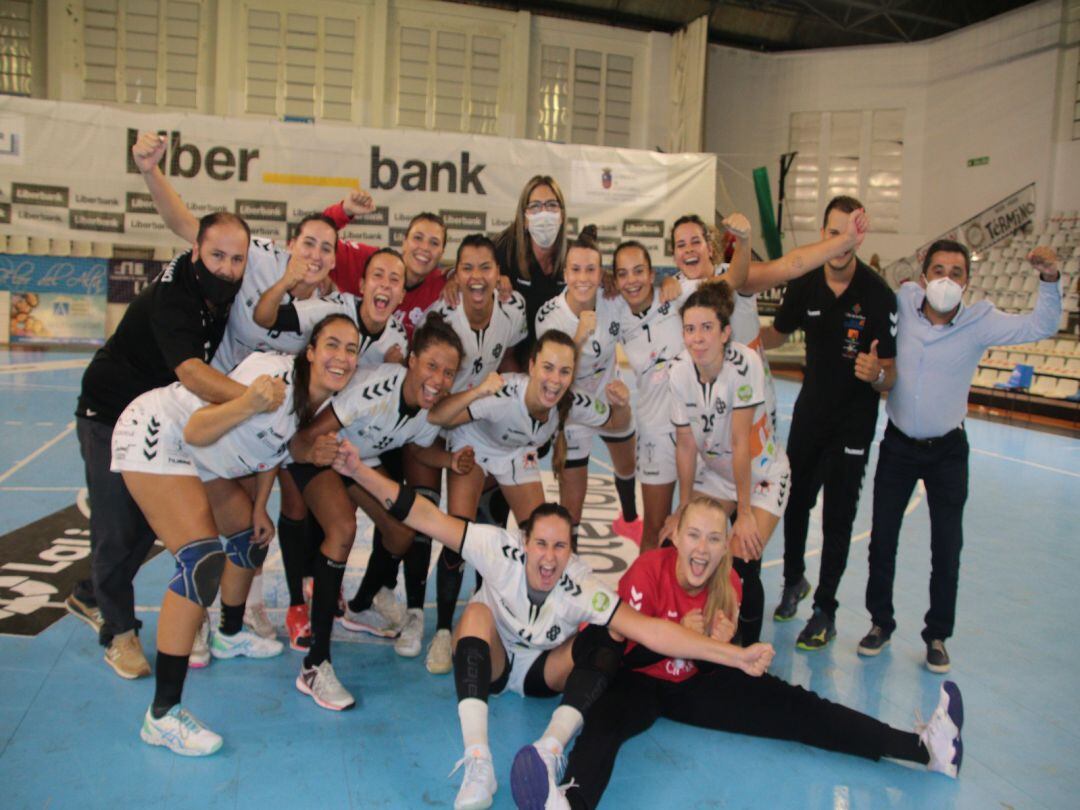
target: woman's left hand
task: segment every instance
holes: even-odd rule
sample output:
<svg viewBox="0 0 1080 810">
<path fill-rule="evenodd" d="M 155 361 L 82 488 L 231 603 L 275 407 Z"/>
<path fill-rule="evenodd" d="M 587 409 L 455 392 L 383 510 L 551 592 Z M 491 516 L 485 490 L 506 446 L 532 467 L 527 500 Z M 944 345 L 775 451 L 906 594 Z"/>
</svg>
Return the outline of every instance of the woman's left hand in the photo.
<svg viewBox="0 0 1080 810">
<path fill-rule="evenodd" d="M 659 292 L 659 299 L 660 303 L 667 303 L 676 299 L 682 294 L 682 286 L 678 280 L 673 276 L 668 276 L 662 281 Z"/>
<path fill-rule="evenodd" d="M 354 479 L 363 464 L 357 449 L 352 443 L 347 440 L 342 440 L 338 448 L 337 453 L 332 465 L 333 469 L 340 474 Z"/>
<path fill-rule="evenodd" d="M 273 522 L 265 508 L 256 508 L 253 513 L 253 541 L 255 545 L 263 546 L 271 542 L 275 535 L 275 527 Z"/>
<path fill-rule="evenodd" d="M 455 473 L 461 475 L 466 475 L 471 472 L 475 464 L 475 452 L 471 446 L 467 446 L 455 451 L 451 454 L 450 466 L 450 470 Z"/>
<path fill-rule="evenodd" d="M 735 632 L 735 624 L 727 616 L 723 611 L 717 610 L 713 618 L 709 634 L 712 639 L 724 643 L 729 643 L 734 636 Z"/>
<path fill-rule="evenodd" d="M 759 559 L 763 553 L 764 545 L 761 539 L 753 514 L 749 510 L 745 512 L 740 511 L 733 525 L 732 534 L 734 547 L 733 552 L 747 561 Z"/>
</svg>

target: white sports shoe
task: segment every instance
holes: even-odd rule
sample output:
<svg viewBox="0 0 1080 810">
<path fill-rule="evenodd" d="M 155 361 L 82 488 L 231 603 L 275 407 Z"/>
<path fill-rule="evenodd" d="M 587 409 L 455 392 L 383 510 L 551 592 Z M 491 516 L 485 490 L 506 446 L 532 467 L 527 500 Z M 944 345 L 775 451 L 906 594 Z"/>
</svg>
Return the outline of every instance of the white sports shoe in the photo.
<svg viewBox="0 0 1080 810">
<path fill-rule="evenodd" d="M 921 743 L 926 747 L 930 757 L 930 761 L 927 766 L 929 770 L 943 773 L 953 778 L 957 778 L 962 762 L 963 754 L 961 731 L 963 723 L 963 703 L 959 688 L 953 681 L 945 681 L 940 688 L 939 702 L 929 722 L 917 727 Z"/>
<path fill-rule="evenodd" d="M 424 629 L 424 616 L 423 609 L 408 609 L 406 620 L 400 636 L 394 646 L 395 652 L 402 657 L 417 657 L 421 651 Z"/>
<path fill-rule="evenodd" d="M 329 659 L 313 667 L 301 667 L 301 671 L 296 680 L 296 686 L 299 691 L 312 697 L 316 704 L 324 708 L 335 711 L 340 711 L 351 708 L 355 705 L 355 700 L 338 679 Z"/>
<path fill-rule="evenodd" d="M 209 640 L 210 628 L 209 617 L 207 614 L 196 633 L 189 658 L 189 668 L 197 669 L 207 667 L 210 661 Z"/>
<path fill-rule="evenodd" d="M 406 607 L 398 601 L 393 590 L 382 586 L 373 599 L 373 606 L 386 620 L 389 625 L 396 628 L 401 628 L 406 622 Z"/>
<path fill-rule="evenodd" d="M 466 750 L 462 759 L 457 762 L 450 776 L 464 766 L 463 782 L 454 802 L 454 810 L 485 810 L 492 805 L 497 786 L 490 749 L 486 746 L 478 745 Z"/>
<path fill-rule="evenodd" d="M 565 757 L 554 753 L 546 745 L 535 743 L 519 750 L 515 757 L 511 771 L 511 790 L 517 807 L 522 810 L 561 810 L 569 807 L 564 792 L 558 787 L 565 765 Z"/>
<path fill-rule="evenodd" d="M 372 607 L 359 612 L 352 612 L 347 606 L 344 615 L 338 618 L 338 622 L 344 629 L 354 632 L 363 632 L 381 638 L 396 638 L 400 631 L 400 625 L 391 625 L 383 615 Z"/>
<path fill-rule="evenodd" d="M 259 659 L 279 656 L 284 651 L 284 645 L 275 639 L 267 639 L 247 629 L 243 629 L 231 636 L 216 631 L 212 634 L 210 644 L 210 651 L 214 658 L 226 659 L 242 656 Z"/>
<path fill-rule="evenodd" d="M 452 639 L 450 631 L 445 629 L 441 629 L 436 632 L 429 647 L 426 658 L 426 669 L 433 674 L 446 674 L 452 671 L 453 667 L 452 652 Z"/>
<path fill-rule="evenodd" d="M 222 744 L 222 737 L 202 725 L 191 713 L 178 704 L 172 707 L 162 718 L 154 718 L 150 709 L 146 712 L 140 732 L 141 739 L 148 744 L 167 747 L 173 752 L 183 756 L 207 756 L 219 750 Z"/>
<path fill-rule="evenodd" d="M 269 618 L 265 604 L 259 603 L 246 605 L 243 621 L 245 626 L 249 627 L 255 634 L 265 639 L 275 639 L 277 634 L 275 627 Z"/>
</svg>

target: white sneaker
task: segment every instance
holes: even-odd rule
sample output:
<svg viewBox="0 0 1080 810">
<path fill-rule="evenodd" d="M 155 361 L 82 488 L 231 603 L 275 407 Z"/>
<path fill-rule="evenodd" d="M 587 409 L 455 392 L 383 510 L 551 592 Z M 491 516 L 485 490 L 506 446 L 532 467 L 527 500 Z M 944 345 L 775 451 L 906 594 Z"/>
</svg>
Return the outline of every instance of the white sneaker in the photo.
<svg viewBox="0 0 1080 810">
<path fill-rule="evenodd" d="M 526 810 L 559 810 L 570 807 L 564 793 L 558 786 L 565 766 L 565 757 L 555 754 L 544 745 L 537 743 L 521 748 L 516 755 L 511 770 L 511 790 L 517 807 Z"/>
<path fill-rule="evenodd" d="M 172 707 L 162 718 L 154 718 L 150 709 L 146 712 L 140 732 L 141 739 L 148 744 L 167 747 L 173 752 L 183 756 L 207 756 L 219 750 L 222 744 L 222 737 L 202 725 L 191 713 L 178 704 Z"/>
<path fill-rule="evenodd" d="M 453 667 L 452 652 L 452 639 L 450 631 L 445 629 L 441 629 L 436 632 L 429 647 L 426 658 L 426 667 L 430 674 L 446 674 L 452 671 Z"/>
<path fill-rule="evenodd" d="M 209 617 L 207 614 L 196 633 L 189 658 L 189 668 L 198 669 L 206 667 L 210 662 L 209 639 L 210 630 Z"/>
<path fill-rule="evenodd" d="M 265 639 L 276 639 L 276 629 L 269 617 L 265 604 L 260 603 L 246 605 L 243 622 L 248 627 L 257 635 Z"/>
<path fill-rule="evenodd" d="M 296 686 L 299 691 L 312 697 L 316 704 L 324 708 L 335 711 L 341 711 L 352 707 L 356 704 L 353 696 L 347 691 L 338 679 L 329 660 L 326 660 L 314 667 L 301 667 L 301 671 L 296 680 Z"/>
<path fill-rule="evenodd" d="M 386 620 L 389 625 L 400 629 L 406 622 L 406 608 L 396 597 L 394 591 L 383 586 L 373 598 L 373 606 Z"/>
<path fill-rule="evenodd" d="M 412 658 L 418 656 L 421 650 L 424 630 L 424 616 L 423 609 L 408 609 L 405 624 L 394 647 L 395 651 L 399 656 Z"/>
<path fill-rule="evenodd" d="M 344 615 L 338 618 L 339 624 L 347 630 L 354 632 L 363 632 L 381 638 L 396 638 L 400 631 L 400 625 L 391 625 L 383 615 L 372 607 L 359 612 L 352 612 L 347 606 Z"/>
<path fill-rule="evenodd" d="M 226 659 L 242 656 L 258 659 L 279 656 L 284 651 L 284 645 L 275 639 L 266 639 L 247 629 L 243 629 L 230 637 L 217 630 L 212 634 L 210 644 L 210 651 L 214 658 Z"/>
<path fill-rule="evenodd" d="M 450 776 L 464 766 L 463 782 L 454 802 L 454 810 L 484 810 L 492 805 L 497 786 L 490 749 L 486 746 L 478 745 L 466 750 L 462 759 L 457 762 Z"/>
<path fill-rule="evenodd" d="M 958 687 L 953 681 L 946 681 L 941 685 L 939 702 L 929 722 L 924 725 L 917 726 L 920 740 L 929 753 L 930 761 L 927 766 L 929 770 L 943 773 L 953 778 L 957 777 L 962 763 L 963 753 L 961 730 L 963 723 L 963 701 Z"/>
</svg>

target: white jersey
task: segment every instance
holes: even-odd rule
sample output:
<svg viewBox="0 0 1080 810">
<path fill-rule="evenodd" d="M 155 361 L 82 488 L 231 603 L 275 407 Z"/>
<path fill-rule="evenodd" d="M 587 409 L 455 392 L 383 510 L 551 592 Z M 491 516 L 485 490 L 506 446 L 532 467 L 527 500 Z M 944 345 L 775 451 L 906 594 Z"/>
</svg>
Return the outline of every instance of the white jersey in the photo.
<svg viewBox="0 0 1080 810">
<path fill-rule="evenodd" d="M 653 290 L 653 301 L 645 311 L 635 315 L 622 297 L 618 301 L 619 341 L 623 346 L 630 366 L 635 376 L 637 395 L 635 406 L 635 418 L 638 431 L 671 431 L 668 380 L 669 366 L 674 357 L 683 350 L 682 323 L 679 309 L 685 301 L 700 285 L 700 280 L 690 280 L 677 276 L 682 288 L 678 299 L 661 304 L 657 300 L 657 292 Z"/>
<path fill-rule="evenodd" d="M 725 347 L 724 359 L 717 377 L 713 382 L 701 382 L 695 364 L 684 351 L 672 363 L 669 382 L 672 402 L 671 421 L 676 426 L 689 426 L 693 433 L 700 457 L 708 468 L 727 480 L 734 482 L 732 467 L 732 420 L 735 409 L 754 408 L 751 433 L 751 473 L 753 482 L 769 478 L 772 465 L 782 452 L 775 443 L 769 416 L 764 406 L 764 374 L 758 355 L 743 344 L 731 342 Z"/>
<path fill-rule="evenodd" d="M 772 422 L 773 429 L 776 429 L 776 398 L 774 381 L 761 337 L 760 319 L 757 305 L 758 297 L 756 293 L 748 296 L 734 291 L 734 310 L 731 318 L 732 340 L 745 345 L 756 353 L 761 361 L 765 378 L 765 406 Z M 722 264 L 716 270 L 716 275 L 723 276 L 728 268 L 728 264 Z"/>
<path fill-rule="evenodd" d="M 465 352 L 452 388 L 452 393 L 470 389 L 482 382 L 491 372 L 495 372 L 508 349 L 518 344 L 528 336 L 527 322 L 524 298 L 515 291 L 507 302 L 500 301 L 497 292 L 490 322 L 486 328 L 478 330 L 472 329 L 460 299 L 457 307 L 451 308 L 440 298 L 427 312 L 439 312 L 461 339 Z"/>
<path fill-rule="evenodd" d="M 514 373 L 503 374 L 504 386 L 492 395 L 477 399 L 468 408 L 473 421 L 455 428 L 454 447 L 471 444 L 479 455 L 483 452 L 516 450 L 524 446 L 541 447 L 553 437 L 558 428 L 558 416 L 556 407 L 551 409 L 546 421 L 539 421 L 530 414 L 525 403 L 525 395 L 529 382 L 529 375 Z M 567 421 L 594 427 L 602 427 L 610 418 L 610 407 L 602 400 L 593 398 L 574 389 L 573 401 Z"/>
<path fill-rule="evenodd" d="M 474 599 L 487 605 L 493 612 L 498 633 L 508 653 L 518 649 L 550 650 L 574 636 L 582 622 L 604 626 L 609 624 L 619 603 L 619 597 L 596 577 L 588 565 L 575 555 L 571 556 L 563 575 L 541 604 L 536 605 L 529 599 L 523 546 L 519 537 L 499 527 L 470 523 L 464 531 L 460 553 L 483 577 L 482 587 Z"/>
<path fill-rule="evenodd" d="M 605 386 L 616 378 L 618 367 L 615 350 L 620 331 L 618 299 L 607 299 L 598 291 L 595 304 L 596 328 L 593 334 L 580 349 L 576 370 L 575 387 L 594 397 L 602 396 Z M 535 333 L 538 340 L 545 332 L 553 329 L 561 331 L 573 338 L 577 332 L 579 321 L 566 299 L 565 291 L 543 305 L 536 315 Z"/>
<path fill-rule="evenodd" d="M 439 427 L 429 422 L 427 409 L 410 408 L 405 404 L 402 388 L 407 372 L 406 368 L 398 364 L 384 364 L 369 372 L 356 374 L 346 388 L 334 397 L 331 404 L 335 415 L 343 426 L 342 435 L 356 446 L 362 459 L 368 461 L 387 451 L 412 443 L 424 447 L 430 446 L 439 434 Z"/>
<path fill-rule="evenodd" d="M 338 314 L 348 317 L 356 324 L 360 332 L 360 344 L 357 368 L 371 368 L 383 364 L 385 355 L 395 346 L 400 348 L 403 359 L 407 353 L 408 341 L 404 327 L 393 317 L 388 319 L 382 331 L 376 335 L 367 332 L 360 315 L 361 299 L 349 293 L 333 292 L 328 295 L 292 302 L 305 345 L 315 326 L 328 316 Z"/>
<path fill-rule="evenodd" d="M 307 337 L 293 332 L 264 329 L 254 321 L 254 311 L 262 295 L 283 277 L 290 257 L 288 252 L 266 239 L 251 237 L 241 288 L 231 306 L 224 336 L 212 360 L 211 366 L 227 374 L 253 351 L 275 351 L 294 355 L 306 347 Z M 286 297 L 286 301 L 292 301 L 291 294 Z"/>
</svg>

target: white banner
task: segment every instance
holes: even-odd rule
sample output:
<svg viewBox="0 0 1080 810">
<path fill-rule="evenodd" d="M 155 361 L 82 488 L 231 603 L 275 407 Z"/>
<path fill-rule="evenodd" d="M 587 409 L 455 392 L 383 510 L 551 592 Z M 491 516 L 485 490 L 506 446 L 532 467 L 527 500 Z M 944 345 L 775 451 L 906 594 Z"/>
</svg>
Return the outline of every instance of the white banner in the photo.
<svg viewBox="0 0 1080 810">
<path fill-rule="evenodd" d="M 129 152 L 138 131 L 157 130 L 169 139 L 162 170 L 196 215 L 225 209 L 245 216 L 255 234 L 284 241 L 288 224 L 341 199 L 351 187 L 362 186 L 374 195 L 378 211 L 347 228 L 346 236 L 374 244 L 399 244 L 407 223 L 418 211 L 439 211 L 447 221 L 451 246 L 467 232 L 498 232 L 511 223 L 522 186 L 534 174 L 551 174 L 564 188 L 572 228 L 597 223 L 606 250 L 626 238 L 637 238 L 649 247 L 657 264 L 665 264 L 664 238 L 675 218 L 691 211 L 709 220 L 714 207 L 715 159 L 712 155 L 682 155 L 411 130 L 385 130 L 173 113 L 149 114 L 108 107 L 0 96 L 0 232 L 149 246 L 178 244 L 157 215 Z"/>
<path fill-rule="evenodd" d="M 1030 230 L 1034 220 L 1036 208 L 1035 183 L 1031 183 L 920 247 L 912 254 L 897 260 L 883 269 L 885 278 L 896 287 L 904 281 L 916 279 L 921 273 L 926 251 L 938 239 L 950 239 L 966 245 L 973 254 L 986 251 L 991 247 L 1021 231 Z"/>
</svg>

